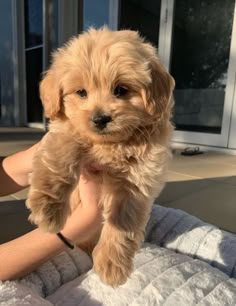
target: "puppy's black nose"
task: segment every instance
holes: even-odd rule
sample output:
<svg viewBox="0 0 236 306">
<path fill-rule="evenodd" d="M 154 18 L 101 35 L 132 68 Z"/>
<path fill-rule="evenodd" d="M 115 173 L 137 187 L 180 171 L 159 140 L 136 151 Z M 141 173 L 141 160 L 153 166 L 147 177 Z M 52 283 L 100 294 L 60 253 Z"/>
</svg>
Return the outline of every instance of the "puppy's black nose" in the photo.
<svg viewBox="0 0 236 306">
<path fill-rule="evenodd" d="M 103 129 L 108 125 L 106 124 L 112 121 L 112 117 L 108 115 L 96 115 L 92 117 L 93 124 L 94 124 L 96 128 L 101 129 Z"/>
</svg>

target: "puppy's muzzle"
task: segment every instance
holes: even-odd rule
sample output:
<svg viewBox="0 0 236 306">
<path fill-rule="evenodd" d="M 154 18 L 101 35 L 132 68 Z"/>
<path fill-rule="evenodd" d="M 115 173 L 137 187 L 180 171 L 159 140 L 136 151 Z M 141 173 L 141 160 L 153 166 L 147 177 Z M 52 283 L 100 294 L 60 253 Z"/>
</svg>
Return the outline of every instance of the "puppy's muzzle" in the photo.
<svg viewBox="0 0 236 306">
<path fill-rule="evenodd" d="M 108 123 L 112 121 L 112 117 L 109 115 L 101 114 L 103 115 L 94 115 L 92 118 L 92 122 L 95 128 L 99 130 L 102 130 L 106 128 Z"/>
</svg>

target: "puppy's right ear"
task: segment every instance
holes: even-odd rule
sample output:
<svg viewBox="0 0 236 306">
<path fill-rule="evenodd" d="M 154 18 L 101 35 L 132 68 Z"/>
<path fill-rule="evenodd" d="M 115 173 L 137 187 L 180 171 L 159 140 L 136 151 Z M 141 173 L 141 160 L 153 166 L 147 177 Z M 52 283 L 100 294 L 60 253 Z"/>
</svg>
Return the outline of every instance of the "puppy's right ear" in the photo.
<svg viewBox="0 0 236 306">
<path fill-rule="evenodd" d="M 54 74 L 50 71 L 44 76 L 44 77 L 40 84 L 40 97 L 44 108 L 45 116 L 50 119 L 53 120 L 60 116 L 60 114 L 62 103 L 62 91 Z"/>
</svg>

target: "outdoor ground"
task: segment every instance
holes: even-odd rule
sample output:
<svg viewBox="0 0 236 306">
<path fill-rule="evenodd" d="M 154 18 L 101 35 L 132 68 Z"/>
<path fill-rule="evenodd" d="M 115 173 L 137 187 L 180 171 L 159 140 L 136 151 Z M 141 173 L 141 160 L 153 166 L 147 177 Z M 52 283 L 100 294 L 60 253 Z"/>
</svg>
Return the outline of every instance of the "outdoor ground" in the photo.
<svg viewBox="0 0 236 306">
<path fill-rule="evenodd" d="M 160 205 L 182 209 L 206 221 L 216 225 L 226 230 L 236 233 L 236 156 L 213 152 L 205 152 L 201 155 L 191 156 L 182 156 L 180 150 L 173 150 L 173 159 L 171 163 L 168 178 L 168 183 L 157 201 Z M 0 198 L 1 203 L 0 208 L 0 222 L 2 231 L 0 233 L 0 242 L 5 241 L 30 229 L 31 227 L 27 221 L 27 211 L 24 207 L 24 200 L 28 191 L 23 191 L 10 196 Z M 5 156 L 28 147 L 42 137 L 43 133 L 39 130 L 24 128 L 10 129 L 0 128 L 0 156 Z"/>
</svg>

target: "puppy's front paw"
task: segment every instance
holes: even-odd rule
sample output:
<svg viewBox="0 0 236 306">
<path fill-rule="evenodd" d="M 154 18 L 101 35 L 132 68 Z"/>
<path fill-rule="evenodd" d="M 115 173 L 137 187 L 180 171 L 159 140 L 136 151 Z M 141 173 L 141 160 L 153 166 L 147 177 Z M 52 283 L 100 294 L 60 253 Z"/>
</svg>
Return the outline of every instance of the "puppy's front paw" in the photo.
<svg viewBox="0 0 236 306">
<path fill-rule="evenodd" d="M 26 202 L 26 205 L 31 211 L 29 218 L 30 221 L 35 224 L 43 231 L 47 232 L 56 233 L 60 231 L 63 227 L 66 220 L 67 215 L 66 208 L 66 203 L 61 203 L 47 195 L 42 194 L 38 192 L 33 192 L 35 193 L 31 193 Z"/>
<path fill-rule="evenodd" d="M 119 256 L 116 251 L 113 254 L 112 249 L 112 245 L 105 244 L 101 246 L 97 245 L 93 252 L 94 268 L 95 271 L 103 282 L 113 287 L 117 287 L 125 283 L 132 272 L 133 266 L 132 260 L 127 259 L 121 260 L 123 257 L 123 255 Z"/>
</svg>

